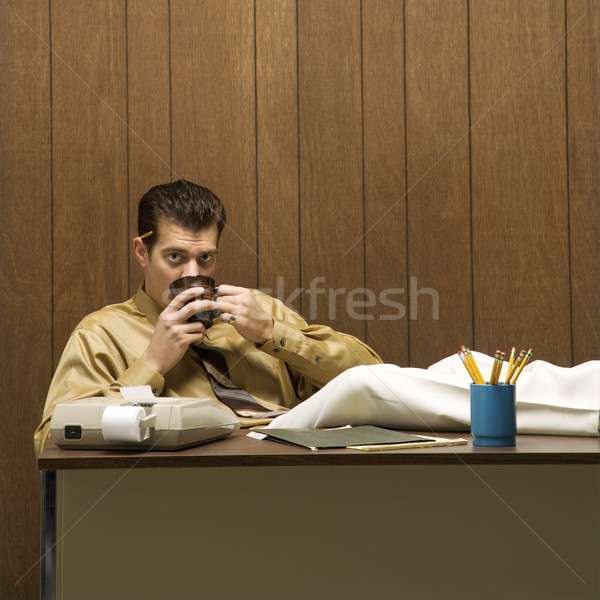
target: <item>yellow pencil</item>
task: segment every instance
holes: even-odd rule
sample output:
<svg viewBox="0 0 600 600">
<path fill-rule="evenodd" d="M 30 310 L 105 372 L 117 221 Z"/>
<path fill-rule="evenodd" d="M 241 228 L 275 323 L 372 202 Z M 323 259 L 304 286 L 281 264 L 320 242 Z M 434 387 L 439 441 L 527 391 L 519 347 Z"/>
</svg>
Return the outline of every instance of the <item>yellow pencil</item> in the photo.
<svg viewBox="0 0 600 600">
<path fill-rule="evenodd" d="M 489 383 L 493 385 L 496 383 L 497 379 L 496 379 L 498 372 L 499 360 L 500 354 L 500 350 L 496 350 L 494 357 L 494 359 L 492 371 L 490 376 Z"/>
<path fill-rule="evenodd" d="M 498 352 L 496 366 L 496 370 L 494 376 L 493 384 L 496 385 L 499 383 L 500 373 L 501 375 L 502 366 L 504 359 L 505 353 L 501 351 L 496 351 Z"/>
<path fill-rule="evenodd" d="M 477 383 L 476 378 L 465 355 L 462 351 L 459 351 L 458 354 L 463 364 L 468 372 L 474 383 Z"/>
<path fill-rule="evenodd" d="M 532 353 L 532 348 L 529 348 L 519 368 L 519 369 L 511 380 L 511 384 L 515 384 L 519 376 L 523 369 L 529 361 L 531 357 Z"/>
<path fill-rule="evenodd" d="M 481 385 L 485 385 L 486 383 L 476 362 L 469 348 L 467 346 L 466 350 L 466 354 L 476 378 L 476 383 Z"/>
<path fill-rule="evenodd" d="M 505 380 L 505 384 L 508 384 L 510 380 L 509 376 L 511 372 L 514 363 L 516 352 L 516 347 L 512 346 L 511 351 Z"/>
<path fill-rule="evenodd" d="M 512 367 L 512 369 L 509 375 L 509 383 L 512 383 L 512 378 L 515 373 L 519 367 L 525 357 L 526 353 L 524 349 L 522 349 L 516 359 Z"/>
<path fill-rule="evenodd" d="M 143 239 L 148 237 L 152 235 L 153 235 L 154 232 L 152 230 L 140 236 L 140 239 Z"/>
<path fill-rule="evenodd" d="M 494 379 L 497 367 L 497 361 L 498 351 L 495 352 L 494 359 L 492 369 L 489 379 L 489 384 L 493 384 Z"/>
<path fill-rule="evenodd" d="M 471 377 L 474 383 L 479 383 L 475 372 L 473 368 L 467 352 L 467 348 L 463 345 L 462 345 L 460 350 L 459 355 Z"/>
</svg>

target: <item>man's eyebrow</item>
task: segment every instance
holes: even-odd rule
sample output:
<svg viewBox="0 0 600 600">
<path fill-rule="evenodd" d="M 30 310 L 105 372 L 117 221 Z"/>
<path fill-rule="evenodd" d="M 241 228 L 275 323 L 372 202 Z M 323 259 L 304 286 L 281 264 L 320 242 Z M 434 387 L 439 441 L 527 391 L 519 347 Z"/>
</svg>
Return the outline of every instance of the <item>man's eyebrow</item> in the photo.
<svg viewBox="0 0 600 600">
<path fill-rule="evenodd" d="M 183 254 L 187 253 L 187 250 L 183 248 L 173 247 L 166 247 L 162 249 L 162 252 L 175 252 Z"/>
<path fill-rule="evenodd" d="M 177 247 L 166 247 L 162 249 L 163 253 L 175 252 L 181 254 L 189 254 L 189 249 Z M 201 251 L 201 254 L 216 254 L 218 249 L 211 249 Z"/>
</svg>

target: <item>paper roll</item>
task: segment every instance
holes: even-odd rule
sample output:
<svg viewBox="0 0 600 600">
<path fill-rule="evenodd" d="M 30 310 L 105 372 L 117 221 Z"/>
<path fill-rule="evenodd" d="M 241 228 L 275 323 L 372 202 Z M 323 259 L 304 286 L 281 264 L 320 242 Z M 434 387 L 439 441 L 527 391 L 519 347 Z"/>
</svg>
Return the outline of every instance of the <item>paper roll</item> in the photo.
<svg viewBox="0 0 600 600">
<path fill-rule="evenodd" d="M 137 406 L 109 406 L 104 409 L 102 420 L 102 433 L 106 442 L 141 442 L 144 438 L 144 429 L 141 425 L 141 421 L 146 415 L 144 408 Z"/>
</svg>

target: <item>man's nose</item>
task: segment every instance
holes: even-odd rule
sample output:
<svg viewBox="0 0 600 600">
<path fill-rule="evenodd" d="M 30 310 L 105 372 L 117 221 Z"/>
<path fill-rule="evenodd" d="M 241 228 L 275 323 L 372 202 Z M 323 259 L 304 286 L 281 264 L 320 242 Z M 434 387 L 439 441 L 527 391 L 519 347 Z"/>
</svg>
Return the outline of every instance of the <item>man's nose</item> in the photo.
<svg viewBox="0 0 600 600">
<path fill-rule="evenodd" d="M 185 265 L 184 270 L 182 276 L 195 276 L 200 275 L 200 271 L 199 266 L 195 260 L 189 260 Z"/>
</svg>

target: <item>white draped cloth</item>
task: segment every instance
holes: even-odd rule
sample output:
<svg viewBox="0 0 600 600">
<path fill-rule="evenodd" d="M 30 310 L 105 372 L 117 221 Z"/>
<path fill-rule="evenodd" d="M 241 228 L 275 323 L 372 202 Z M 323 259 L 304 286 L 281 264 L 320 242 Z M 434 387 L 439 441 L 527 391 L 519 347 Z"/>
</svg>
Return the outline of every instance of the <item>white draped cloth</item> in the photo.
<svg viewBox="0 0 600 600">
<path fill-rule="evenodd" d="M 469 431 L 470 425 L 469 375 L 457 354 L 426 368 L 402 368 L 392 364 L 367 365 L 351 368 L 335 378 L 319 391 L 296 407 L 272 421 L 269 428 L 323 428 L 350 425 L 368 424 L 394 428 L 437 431 Z M 600 361 L 590 361 L 571 368 L 559 367 L 540 360 L 534 360 L 524 368 L 516 384 L 517 412 L 517 432 L 524 434 L 599 436 L 600 390 Z M 493 358 L 477 352 L 472 353 L 485 378 L 491 373 Z M 506 370 L 505 364 L 499 381 L 504 381 Z"/>
</svg>

